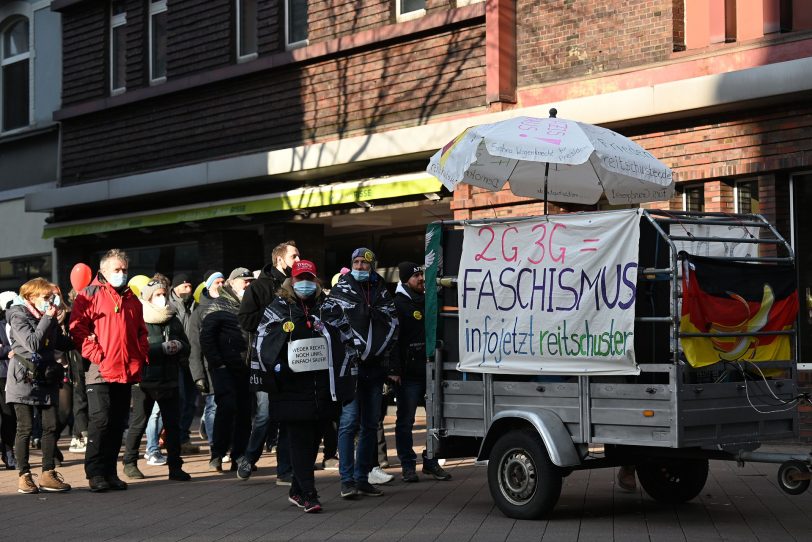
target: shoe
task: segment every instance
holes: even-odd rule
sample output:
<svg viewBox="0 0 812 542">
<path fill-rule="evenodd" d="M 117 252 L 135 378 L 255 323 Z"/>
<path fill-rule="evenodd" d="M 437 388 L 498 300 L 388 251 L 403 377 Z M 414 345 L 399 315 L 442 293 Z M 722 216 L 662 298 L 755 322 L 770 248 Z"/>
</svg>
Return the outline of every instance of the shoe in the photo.
<svg viewBox="0 0 812 542">
<path fill-rule="evenodd" d="M 217 457 L 210 459 L 208 471 L 212 472 L 223 472 L 222 465 L 222 459 Z"/>
<path fill-rule="evenodd" d="M 268 453 L 271 454 L 273 453 L 276 446 L 274 443 L 268 443 L 270 444 L 266 444 L 265 448 Z"/>
<path fill-rule="evenodd" d="M 71 453 L 86 453 L 86 442 L 84 438 L 80 436 L 81 437 L 72 437 L 70 445 L 68 451 Z"/>
<path fill-rule="evenodd" d="M 406 483 L 415 483 L 419 482 L 419 478 L 416 473 L 415 469 L 404 469 L 402 476 L 402 481 Z"/>
<path fill-rule="evenodd" d="M 4 456 L 7 470 L 13 470 L 17 468 L 16 458 L 12 449 L 6 449 Z"/>
<path fill-rule="evenodd" d="M 313 467 L 313 470 L 316 471 L 324 470 L 324 463 L 322 462 L 316 462 Z"/>
<path fill-rule="evenodd" d="M 128 490 L 128 484 L 122 480 L 116 475 L 104 477 L 111 490 Z"/>
<path fill-rule="evenodd" d="M 636 492 L 636 479 L 634 466 L 621 466 L 618 471 L 617 476 L 617 485 L 623 490 L 627 492 Z"/>
<path fill-rule="evenodd" d="M 31 442 L 31 448 L 36 449 L 40 449 L 41 447 L 41 439 L 39 438 L 33 438 Z"/>
<path fill-rule="evenodd" d="M 161 454 L 159 450 L 155 452 L 151 453 L 147 459 L 147 464 L 153 466 L 161 466 L 166 465 L 167 461 L 166 457 Z"/>
<path fill-rule="evenodd" d="M 314 494 L 304 498 L 303 503 L 303 508 L 305 513 L 316 513 L 321 512 L 322 508 L 317 495 Z"/>
<path fill-rule="evenodd" d="M 33 479 L 33 474 L 29 472 L 21 474 L 18 478 L 18 488 L 17 492 L 23 494 L 34 494 L 39 492 L 39 489 Z"/>
<path fill-rule="evenodd" d="M 163 428 L 159 434 L 158 444 L 159 448 L 165 448 L 166 446 L 166 428 Z"/>
<path fill-rule="evenodd" d="M 432 476 L 437 480 L 443 481 L 447 481 L 452 478 L 451 474 L 447 472 L 438 464 L 430 465 L 432 464 L 423 463 L 422 472 L 427 475 Z"/>
<path fill-rule="evenodd" d="M 64 479 L 61 474 L 54 470 L 44 471 L 40 480 L 40 490 L 50 492 L 65 492 L 70 490 L 71 486 L 63 481 Z"/>
<path fill-rule="evenodd" d="M 199 454 L 201 451 L 200 446 L 193 444 L 189 441 L 185 441 L 187 442 L 181 443 L 180 450 L 181 455 L 192 455 Z"/>
<path fill-rule="evenodd" d="M 338 470 L 339 464 L 339 460 L 334 457 L 330 457 L 332 458 L 328 458 L 323 461 L 323 465 L 325 470 Z"/>
<path fill-rule="evenodd" d="M 205 424 L 201 422 L 199 426 L 198 433 L 198 434 L 202 441 L 208 441 L 208 436 L 206 431 Z"/>
<path fill-rule="evenodd" d="M 368 473 L 368 483 L 378 485 L 389 483 L 394 477 L 394 476 L 383 471 L 381 467 L 375 467 Z"/>
<path fill-rule="evenodd" d="M 289 475 L 285 475 L 277 476 L 276 485 L 279 486 L 291 486 L 292 484 L 292 475 L 288 474 Z"/>
<path fill-rule="evenodd" d="M 342 482 L 341 487 L 340 496 L 345 499 L 354 499 L 358 497 L 358 492 L 354 483 L 352 482 L 348 482 L 346 483 Z"/>
<path fill-rule="evenodd" d="M 389 464 L 388 460 L 383 460 L 385 461 L 379 462 L 379 467 L 383 469 L 389 468 L 390 466 L 390 462 Z"/>
<path fill-rule="evenodd" d="M 191 477 L 188 473 L 184 471 L 179 467 L 175 468 L 170 468 L 168 478 L 175 481 L 190 481 Z"/>
<path fill-rule="evenodd" d="M 137 463 L 125 463 L 123 470 L 125 476 L 131 479 L 144 479 L 144 475 L 137 466 Z"/>
<path fill-rule="evenodd" d="M 226 453 L 226 455 L 222 458 L 222 462 L 224 463 L 228 463 L 232 461 L 230 454 L 231 453 Z"/>
<path fill-rule="evenodd" d="M 288 500 L 290 503 L 300 508 L 305 508 L 304 499 L 299 495 L 289 495 Z"/>
<path fill-rule="evenodd" d="M 100 476 L 94 476 L 89 479 L 89 487 L 91 492 L 103 492 L 112 489 L 110 485 L 104 477 Z"/>
<path fill-rule="evenodd" d="M 356 484 L 356 488 L 358 492 L 358 494 L 366 496 L 377 497 L 384 495 L 383 491 L 377 488 L 368 482 L 360 482 Z"/>
<path fill-rule="evenodd" d="M 243 456 L 237 460 L 237 478 L 241 480 L 247 480 L 251 477 L 252 469 L 253 465 Z"/>
</svg>

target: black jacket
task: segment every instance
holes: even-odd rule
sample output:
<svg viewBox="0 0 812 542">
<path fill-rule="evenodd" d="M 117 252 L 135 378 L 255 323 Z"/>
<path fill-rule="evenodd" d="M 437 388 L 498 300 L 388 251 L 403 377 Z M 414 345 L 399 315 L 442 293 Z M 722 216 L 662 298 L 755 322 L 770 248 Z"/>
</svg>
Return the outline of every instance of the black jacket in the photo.
<svg viewBox="0 0 812 542">
<path fill-rule="evenodd" d="M 272 265 L 268 264 L 262 270 L 256 280 L 252 281 L 249 287 L 245 291 L 238 314 L 238 318 L 241 328 L 250 333 L 255 333 L 257 329 L 265 309 L 275 298 L 277 292 L 287 277 Z"/>
<path fill-rule="evenodd" d="M 205 355 L 200 343 L 200 332 L 203 316 L 206 311 L 213 300 L 205 290 L 200 296 L 200 300 L 190 317 L 188 337 L 190 345 L 189 364 L 189 368 L 194 381 L 203 380 L 206 384 L 206 391 L 202 392 L 205 396 L 213 393 L 213 389 Z"/>
<path fill-rule="evenodd" d="M 11 350 L 10 340 L 6 333 L 6 328 L 5 311 L 2 311 L 2 316 L 0 316 L 0 378 L 6 378 L 8 369 L 8 354 Z"/>
<path fill-rule="evenodd" d="M 401 364 L 401 376 L 405 378 L 426 380 L 426 348 L 424 313 L 425 305 L 424 295 L 416 292 L 402 283 L 398 283 L 395 295 L 395 305 L 398 315 L 399 329 L 398 346 Z"/>
<path fill-rule="evenodd" d="M 323 310 L 323 296 L 320 288 L 310 303 L 304 303 L 295 295 L 288 280 L 264 314 L 258 330 L 257 349 L 259 353 L 259 361 L 252 365 L 252 379 L 269 393 L 270 415 L 273 420 L 286 422 L 337 418 L 341 404 L 349 402 L 354 398 L 356 369 L 355 360 L 357 356 L 349 323 L 342 314 L 340 320 L 331 320 L 331 315 Z M 296 346 L 295 341 L 315 339 L 314 343 L 323 345 L 323 353 L 328 356 L 328 369 L 294 373 L 290 366 L 288 348 Z"/>
<path fill-rule="evenodd" d="M 206 360 L 209 371 L 221 367 L 226 367 L 233 370 L 244 370 L 247 374 L 248 368 L 247 358 L 249 334 L 240 328 L 237 316 L 240 306 L 240 299 L 229 285 L 223 285 L 219 291 L 219 297 L 215 298 L 206 308 L 203 314 L 200 332 L 200 344 Z"/>
<path fill-rule="evenodd" d="M 144 302 L 144 318 L 148 333 L 149 349 L 148 363 L 143 366 L 141 376 L 141 387 L 146 390 L 178 389 L 179 367 L 187 363 L 190 349 L 189 343 L 181 322 L 170 306 L 163 311 L 147 302 Z M 162 344 L 171 340 L 177 340 L 182 344 L 181 348 L 177 353 L 170 355 L 164 353 Z"/>
<path fill-rule="evenodd" d="M 362 283 L 357 282 L 350 273 L 343 275 L 331 290 L 327 305 L 332 311 L 334 306 L 340 307 L 348 319 L 355 338 L 359 345 L 359 376 L 370 377 L 387 374 L 400 375 L 399 351 L 394 347 L 398 337 L 398 321 L 393 299 L 387 290 L 384 279 L 373 270 L 370 281 Z"/>
</svg>

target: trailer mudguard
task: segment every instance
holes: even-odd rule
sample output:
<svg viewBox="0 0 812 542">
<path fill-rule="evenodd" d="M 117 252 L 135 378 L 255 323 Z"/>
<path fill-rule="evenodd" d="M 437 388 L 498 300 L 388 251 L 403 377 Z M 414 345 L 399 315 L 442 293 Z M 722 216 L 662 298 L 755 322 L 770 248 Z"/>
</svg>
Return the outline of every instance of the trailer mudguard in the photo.
<svg viewBox="0 0 812 542">
<path fill-rule="evenodd" d="M 508 431 L 524 426 L 528 426 L 534 428 L 541 438 L 548 452 L 550 459 L 557 467 L 570 467 L 580 465 L 581 460 L 572 439 L 563 422 L 557 414 L 549 410 L 540 409 L 532 411 L 514 410 L 508 410 L 502 411 L 495 415 L 489 427 L 477 458 L 478 461 L 487 460 L 494 445 L 498 439 Z"/>
</svg>

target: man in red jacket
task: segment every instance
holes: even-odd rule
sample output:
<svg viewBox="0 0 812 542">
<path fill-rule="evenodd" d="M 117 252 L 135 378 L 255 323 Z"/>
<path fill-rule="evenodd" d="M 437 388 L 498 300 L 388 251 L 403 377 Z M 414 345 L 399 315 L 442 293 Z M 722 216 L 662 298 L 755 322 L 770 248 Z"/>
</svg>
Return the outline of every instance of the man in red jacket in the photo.
<svg viewBox="0 0 812 542">
<path fill-rule="evenodd" d="M 73 340 L 84 358 L 90 359 L 91 364 L 86 373 L 86 387 L 89 407 L 88 438 L 85 462 L 85 470 L 91 491 L 124 490 L 128 485 L 117 477 L 117 459 L 129 412 L 131 385 L 140 381 L 141 366 L 148 360 L 149 344 L 141 304 L 127 286 L 128 256 L 120 249 L 111 249 L 101 259 L 99 272 L 94 280 L 78 294 L 72 309 L 70 329 Z"/>
</svg>

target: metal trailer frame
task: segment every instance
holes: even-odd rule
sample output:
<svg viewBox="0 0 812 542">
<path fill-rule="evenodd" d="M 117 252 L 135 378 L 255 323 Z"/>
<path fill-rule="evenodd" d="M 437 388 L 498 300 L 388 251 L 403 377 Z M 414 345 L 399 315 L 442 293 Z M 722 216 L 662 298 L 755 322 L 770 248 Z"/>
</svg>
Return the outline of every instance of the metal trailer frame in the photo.
<svg viewBox="0 0 812 542">
<path fill-rule="evenodd" d="M 663 461 L 704 461 L 717 459 L 784 463 L 778 480 L 789 493 L 808 488 L 812 455 L 763 454 L 755 451 L 762 442 L 797 437 L 799 429 L 798 410 L 777 408 L 783 400 L 789 404 L 797 395 L 796 379 L 797 336 L 795 331 L 713 334 L 719 336 L 786 334 L 793 338 L 793 359 L 758 363 L 759 367 L 784 371 L 781 377 L 772 379 L 728 381 L 711 371 L 694 369 L 681 358 L 680 338 L 712 335 L 708 333 L 681 333 L 679 329 L 680 277 L 681 266 L 680 243 L 723 245 L 727 255 L 715 259 L 767 265 L 794 263 L 793 249 L 771 224 L 760 215 L 642 210 L 641 228 L 648 224 L 669 249 L 668 266 L 639 268 L 637 283 L 669 281 L 670 313 L 635 317 L 635 327 L 669 326 L 672 355 L 653 363 L 640 363 L 641 377 L 578 376 L 563 382 L 533 382 L 526 378 L 501 375 L 457 372 L 455 360 L 444 360 L 441 343 L 427 366 L 427 451 L 430 457 L 449 457 L 476 454 L 478 462 L 487 463 L 500 439 L 517 430 L 532 431 L 542 442 L 551 463 L 565 475 L 572 470 L 632 464 L 657 458 Z M 692 234 L 688 227 L 743 228 L 745 237 Z M 440 222 L 444 226 L 515 222 L 539 217 Z M 735 247 L 744 244 L 765 248 L 765 255 L 745 257 L 734 255 Z M 523 517 L 519 510 L 502 508 L 492 483 L 491 491 L 501 508 L 512 517 Z M 455 285 L 456 277 L 438 277 L 438 283 L 447 287 Z M 457 440 L 476 442 L 477 452 L 469 446 L 445 445 Z M 439 318 L 457 318 L 455 312 L 439 312 Z M 685 229 L 684 235 L 673 234 L 678 229 Z M 593 451 L 603 448 L 603 455 Z"/>
</svg>

